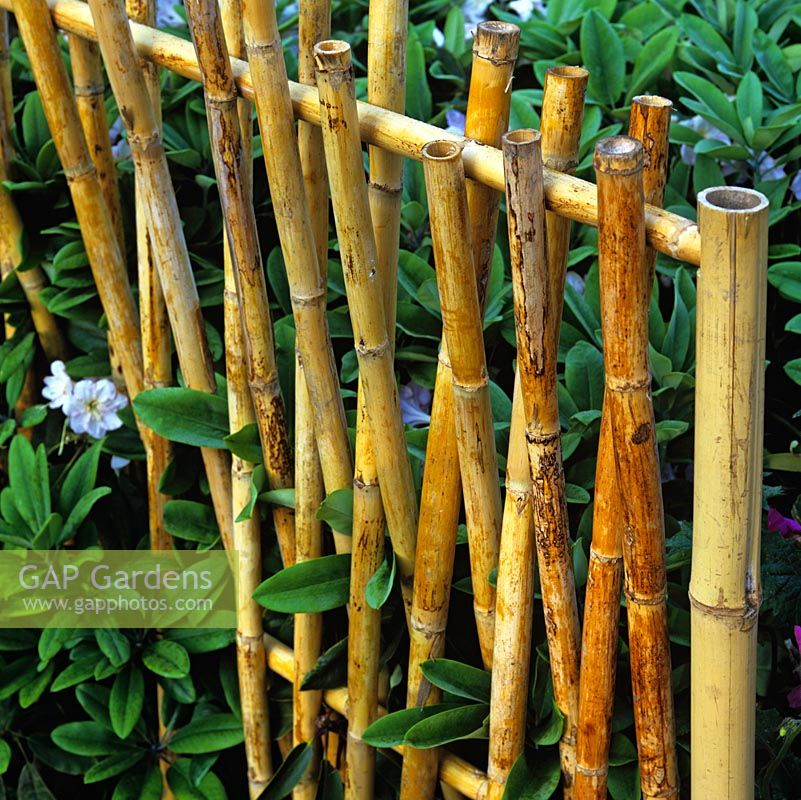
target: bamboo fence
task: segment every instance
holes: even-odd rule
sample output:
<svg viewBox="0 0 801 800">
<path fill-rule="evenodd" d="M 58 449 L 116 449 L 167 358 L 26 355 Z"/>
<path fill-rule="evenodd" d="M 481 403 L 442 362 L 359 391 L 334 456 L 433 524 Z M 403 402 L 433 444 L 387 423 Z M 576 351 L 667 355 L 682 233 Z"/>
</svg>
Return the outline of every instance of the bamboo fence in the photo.
<svg viewBox="0 0 801 800">
<path fill-rule="evenodd" d="M 564 795 L 571 798 L 579 741 L 576 797 L 604 797 L 622 562 L 629 628 L 635 718 L 643 797 L 668 798 L 678 795 L 667 620 L 663 517 L 648 362 L 647 306 L 657 251 L 702 267 L 698 286 L 698 409 L 696 432 L 697 478 L 692 583 L 692 790 L 701 797 L 748 798 L 753 781 L 753 752 L 765 303 L 767 200 L 748 189 L 710 189 L 699 196 L 700 226 L 661 209 L 670 103 L 656 97 L 634 98 L 628 137 L 611 137 L 596 146 L 597 186 L 568 175 L 575 165 L 587 72 L 575 66 L 550 69 L 543 99 L 542 131 L 514 131 L 498 149 L 505 126 L 518 31 L 502 23 L 479 27 L 464 137 L 403 116 L 406 4 L 384 0 L 371 3 L 367 103 L 355 101 L 349 45 L 329 40 L 329 10 L 324 1 L 301 5 L 300 85 L 287 81 L 273 2 L 243 4 L 248 62 L 243 61 L 235 0 L 225 2 L 222 21 L 212 0 L 187 0 L 194 45 L 124 17 L 122 0 L 90 0 L 91 9 L 76 0 L 17 0 L 16 15 L 84 233 L 85 244 L 130 392 L 169 382 L 169 349 L 164 350 L 166 309 L 188 386 L 215 391 L 197 299 L 160 137 L 153 67 L 142 69 L 137 56 L 203 83 L 227 229 L 225 314 L 232 432 L 254 419 L 260 424 L 266 459 L 278 454 L 284 469 L 271 472 L 272 486 L 295 485 L 297 515 L 278 513 L 275 524 L 286 565 L 322 554 L 322 529 L 313 515 L 325 492 L 355 486 L 348 689 L 300 693 L 299 683 L 321 651 L 320 616 L 297 615 L 294 652 L 262 632 L 261 616 L 249 593 L 261 576 L 258 521 L 232 519 L 249 494 L 251 465 L 235 458 L 231 474 L 221 452 L 203 452 L 225 546 L 240 545 L 247 588 L 240 593 L 240 675 L 251 797 L 259 797 L 271 773 L 264 665 L 294 684 L 294 741 L 316 740 L 315 719 L 322 702 L 349 719 L 345 780 L 349 798 L 371 798 L 375 756 L 360 734 L 383 710 L 378 704 L 380 613 L 366 607 L 365 586 L 383 556 L 385 514 L 411 625 L 410 706 L 437 695 L 417 674 L 422 659 L 443 654 L 446 593 L 427 620 L 415 572 L 436 547 L 419 533 L 429 506 L 442 511 L 445 589 L 450 583 L 460 496 L 465 498 L 481 654 L 493 675 L 487 774 L 445 750 L 405 752 L 402 797 L 431 797 L 437 766 L 445 794 L 497 800 L 525 736 L 525 692 L 510 689 L 511 675 L 525 688 L 528 668 L 536 548 L 556 703 L 567 718 L 560 744 Z M 606 381 L 584 641 L 587 677 L 579 682 L 579 627 L 567 526 L 556 398 L 556 360 L 570 221 L 597 226 Z M 424 161 L 447 347 L 440 363 L 431 430 L 454 431 L 453 446 L 430 449 L 429 460 L 448 481 L 442 502 L 424 498 L 419 520 L 392 363 L 402 156 Z M 297 474 L 294 479 L 275 376 L 269 315 L 250 195 L 249 108 L 256 101 L 268 176 L 290 287 L 297 332 Z M 494 243 L 499 193 L 506 188 L 518 351 L 504 513 L 498 484 L 481 313 Z M 114 189 L 98 176 L 108 176 L 100 65 L 92 41 L 97 39 L 126 125 L 137 171 L 139 265 L 147 310 L 141 315 L 147 355 L 143 367 L 135 309 L 125 277 Z M 360 370 L 355 474 L 325 315 L 328 217 L 327 168 Z M 46 7 L 70 37 L 79 106 L 73 100 Z M 305 800 L 316 796 L 315 761 L 292 794 Z M 4 219 L 1 253 L 7 266 L 18 259 Z M 152 5 L 129 0 L 131 15 L 152 24 Z M 498 597 L 480 586 L 498 565 Z M 370 146 L 370 182 L 365 181 L 361 144 Z M 334 531 L 337 551 L 350 550 L 349 538 Z M 101 144 L 94 164 L 85 145 L 94 138 Z M 595 705 L 585 703 L 600 678 Z M 11 124 L 6 104 L 1 133 Z M 6 159 L 10 139 L 0 134 Z"/>
</svg>

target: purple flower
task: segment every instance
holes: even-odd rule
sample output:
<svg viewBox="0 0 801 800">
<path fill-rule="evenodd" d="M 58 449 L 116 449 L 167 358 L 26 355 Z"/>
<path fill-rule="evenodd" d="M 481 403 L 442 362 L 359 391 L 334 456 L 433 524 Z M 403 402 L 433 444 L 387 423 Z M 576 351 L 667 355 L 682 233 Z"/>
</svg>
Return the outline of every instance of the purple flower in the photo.
<svg viewBox="0 0 801 800">
<path fill-rule="evenodd" d="M 790 189 L 797 200 L 801 200 L 801 170 L 798 171 L 793 179 L 790 184 Z"/>
<path fill-rule="evenodd" d="M 404 423 L 411 426 L 430 424 L 430 410 L 432 399 L 432 391 L 413 382 L 400 387 L 399 399 Z"/>
<path fill-rule="evenodd" d="M 449 109 L 446 113 L 447 131 L 460 135 L 464 135 L 466 120 L 465 114 L 455 109 Z"/>
<path fill-rule="evenodd" d="M 785 538 L 790 538 L 796 535 L 801 535 L 801 525 L 796 520 L 783 516 L 777 509 L 770 509 L 768 515 L 768 530 L 779 533 Z M 796 630 L 801 632 L 801 627 L 797 627 Z"/>
</svg>

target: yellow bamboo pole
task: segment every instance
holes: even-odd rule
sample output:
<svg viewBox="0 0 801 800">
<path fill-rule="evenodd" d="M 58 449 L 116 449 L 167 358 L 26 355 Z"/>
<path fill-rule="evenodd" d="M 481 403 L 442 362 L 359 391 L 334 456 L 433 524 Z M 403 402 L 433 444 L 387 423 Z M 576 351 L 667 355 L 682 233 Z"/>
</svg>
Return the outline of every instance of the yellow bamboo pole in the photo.
<svg viewBox="0 0 801 800">
<path fill-rule="evenodd" d="M 414 160 L 421 160 L 421 148 L 430 140 L 441 138 L 462 144 L 466 176 L 504 192 L 503 158 L 500 150 L 442 130 L 434 126 L 364 102 L 357 102 L 359 136 L 367 143 Z M 673 213 L 648 205 L 645 210 L 646 241 L 657 250 L 677 260 L 697 265 L 700 258 L 700 237 L 696 223 Z M 598 224 L 596 189 L 594 184 L 552 170 L 545 167 L 543 176 L 547 208 L 574 221 L 593 226 Z M 183 76 L 196 80 L 200 79 L 199 69 L 192 45 L 178 37 L 133 23 L 131 30 L 137 48 L 143 56 Z M 95 26 L 86 3 L 76 0 L 45 0 L 57 24 L 64 29 L 91 38 L 96 38 Z M 320 125 L 319 94 L 313 87 L 289 81 L 283 93 L 287 105 L 291 105 L 297 118 Z M 261 79 L 252 75 L 253 58 L 249 64 L 239 59 L 232 59 L 235 81 L 243 96 L 252 101 Z M 11 9 L 14 0 L 0 0 L 0 8 Z M 276 75 L 286 73 L 275 61 Z M 265 39 L 265 44 L 275 39 Z"/>
<path fill-rule="evenodd" d="M 316 517 L 316 512 L 324 497 L 324 487 L 314 426 L 325 423 L 315 421 L 299 350 L 297 356 L 295 392 L 295 462 L 296 559 L 298 563 L 322 555 L 322 524 Z M 315 755 L 306 772 L 293 790 L 293 800 L 314 800 L 317 793 L 320 747 L 315 724 L 321 707 L 322 694 L 319 690 L 300 691 L 300 684 L 319 657 L 322 645 L 323 618 L 322 614 L 296 614 L 295 618 L 294 637 L 295 666 L 293 680 L 294 743 L 309 742 L 315 746 Z M 321 129 L 309 122 L 298 121 L 298 148 L 310 218 L 317 255 L 317 262 L 324 287 L 327 268 L 328 242 L 328 194 Z M 330 37 L 330 5 L 328 0 L 304 0 L 299 6 L 298 43 L 298 62 L 299 78 L 302 83 L 316 85 L 313 48 L 316 43 Z"/>
<path fill-rule="evenodd" d="M 582 647 L 576 777 L 574 792 L 575 800 L 604 800 L 607 795 L 608 760 L 614 699 L 620 600 L 623 566 L 621 500 L 618 492 L 609 406 L 605 403 L 602 416 L 596 472 L 592 542 L 590 553 L 586 591 Z M 672 104 L 666 99 L 653 96 L 641 96 L 633 98 L 630 116 L 629 135 L 642 142 L 644 149 L 643 185 L 645 200 L 655 205 L 661 205 L 667 174 L 668 134 Z M 652 286 L 656 253 L 648 248 L 645 260 L 646 286 Z"/>
<path fill-rule="evenodd" d="M 392 348 L 389 340 L 380 284 L 376 269 L 376 254 L 358 132 L 349 44 L 328 40 L 315 46 L 315 58 L 321 95 L 321 109 L 326 120 L 323 133 L 335 219 L 338 233 L 362 385 L 371 429 L 382 500 L 397 561 L 407 614 L 411 603 L 417 518 L 417 504 L 407 452 L 392 359 Z"/>
<path fill-rule="evenodd" d="M 647 309 L 650 292 L 646 282 L 642 174 L 643 144 L 629 137 L 617 136 L 602 140 L 596 147 L 595 161 L 599 201 L 599 260 L 606 383 L 606 402 L 609 406 L 619 494 L 627 499 L 622 508 L 623 523 L 624 587 L 626 595 L 634 704 L 642 793 L 645 798 L 666 798 L 678 796 L 669 641 L 667 628 L 664 529 L 660 476 L 650 392 Z"/>
<path fill-rule="evenodd" d="M 693 796 L 745 800 L 754 796 L 757 620 L 761 596 L 760 545 L 768 226 L 768 200 L 761 194 L 747 188 L 722 187 L 705 190 L 698 195 L 699 224 L 703 232 L 697 306 L 695 472 L 692 571 L 690 585 L 691 613 L 691 779 Z"/>
<path fill-rule="evenodd" d="M 135 396 L 142 388 L 142 357 L 136 310 L 127 277 L 125 266 L 93 163 L 90 158 L 51 19 L 44 0 L 27 0 L 16 4 L 14 9 L 20 34 L 27 50 L 47 121 L 61 162 L 64 168 L 95 282 L 125 375 L 125 381 L 131 396 Z"/>
<path fill-rule="evenodd" d="M 145 78 L 140 69 L 122 0 L 93 0 L 90 4 L 97 27 L 100 45 L 110 82 L 127 129 L 134 163 L 140 170 L 143 196 L 147 211 L 148 229 L 184 380 L 190 388 L 213 393 L 216 387 L 200 306 L 156 116 L 153 110 Z M 202 447 L 202 454 L 221 537 L 227 549 L 231 549 L 233 525 L 230 500 L 230 462 L 224 451 Z"/>
<path fill-rule="evenodd" d="M 248 379 L 264 456 L 264 464 L 270 487 L 276 490 L 294 486 L 291 451 L 286 426 L 286 417 L 278 376 L 264 271 L 261 259 L 253 207 L 247 194 L 240 164 L 244 158 L 237 106 L 237 97 L 230 71 L 230 63 L 216 0 L 185 0 L 191 32 L 201 67 L 212 151 L 225 224 L 227 243 L 235 268 L 246 352 Z M 295 559 L 294 511 L 274 503 L 273 520 L 284 565 L 289 567 Z"/>
<path fill-rule="evenodd" d="M 301 356 L 308 391 L 318 425 L 316 429 L 320 459 L 327 493 L 352 486 L 353 470 L 343 408 L 328 330 L 325 308 L 325 285 L 317 254 L 317 245 L 304 189 L 303 174 L 298 153 L 285 66 L 273 0 L 262 2 L 247 0 L 242 4 L 249 63 L 252 72 L 259 126 L 264 141 L 270 145 L 262 149 L 289 282 L 297 335 L 297 346 Z M 335 545 L 338 552 L 350 551 L 350 536 L 334 531 Z"/>
</svg>

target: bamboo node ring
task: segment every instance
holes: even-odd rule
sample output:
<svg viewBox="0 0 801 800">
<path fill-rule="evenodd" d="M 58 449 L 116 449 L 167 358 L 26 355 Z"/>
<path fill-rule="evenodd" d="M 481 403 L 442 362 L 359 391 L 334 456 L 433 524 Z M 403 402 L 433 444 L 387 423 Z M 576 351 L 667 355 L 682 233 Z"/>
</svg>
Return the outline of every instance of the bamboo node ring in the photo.
<svg viewBox="0 0 801 800">
<path fill-rule="evenodd" d="M 576 771 L 587 777 L 603 777 L 608 775 L 608 767 L 604 766 L 597 768 L 589 768 L 577 763 L 576 766 Z"/>
<path fill-rule="evenodd" d="M 644 389 L 650 388 L 651 382 L 651 376 L 649 372 L 644 379 L 634 381 L 618 378 L 612 375 L 607 375 L 606 380 L 606 386 L 609 391 L 621 394 L 635 393 Z"/>
<path fill-rule="evenodd" d="M 81 164 L 75 167 L 65 167 L 64 172 L 68 182 L 71 184 L 79 182 L 82 180 L 90 179 L 94 175 L 96 175 L 96 170 L 93 163 L 89 162 L 88 164 Z"/>
<path fill-rule="evenodd" d="M 688 594 L 691 606 L 707 615 L 711 616 L 732 628 L 745 632 L 753 628 L 757 621 L 762 600 L 761 595 L 756 597 L 753 602 L 749 602 L 743 605 L 735 606 L 711 605 L 705 603 L 693 596 L 691 590 Z"/>
<path fill-rule="evenodd" d="M 646 596 L 641 596 L 629 589 L 625 587 L 624 592 L 627 602 L 640 606 L 655 606 L 665 603 L 667 596 L 667 589 L 662 589 L 656 594 L 649 594 Z"/>
<path fill-rule="evenodd" d="M 359 341 L 356 346 L 356 350 L 359 356 L 365 358 L 379 358 L 384 357 L 389 350 L 390 346 L 387 337 L 384 340 L 376 345 L 370 346 L 366 345 L 363 341 Z"/>
</svg>

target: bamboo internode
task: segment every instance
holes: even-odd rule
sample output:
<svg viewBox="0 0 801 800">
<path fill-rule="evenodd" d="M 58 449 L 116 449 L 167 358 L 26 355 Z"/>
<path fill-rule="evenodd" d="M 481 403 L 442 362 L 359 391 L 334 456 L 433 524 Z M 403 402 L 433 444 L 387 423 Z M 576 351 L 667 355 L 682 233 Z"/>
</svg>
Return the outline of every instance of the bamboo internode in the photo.
<svg viewBox="0 0 801 800">
<path fill-rule="evenodd" d="M 768 223 L 768 201 L 761 193 L 741 188 L 726 187 L 705 190 L 698 195 L 699 221 L 703 234 L 698 289 L 696 351 L 697 359 L 693 560 L 690 587 L 691 611 L 691 779 L 693 796 L 743 800 L 753 797 L 755 744 L 757 618 L 761 596 L 759 565 L 761 517 L 762 441 L 763 437 Z"/>
<path fill-rule="evenodd" d="M 606 401 L 609 405 L 619 494 L 627 500 L 622 506 L 625 533 L 623 539 L 625 590 L 628 616 L 634 707 L 642 791 L 645 798 L 670 798 L 678 795 L 669 641 L 667 627 L 664 528 L 660 477 L 650 385 L 647 311 L 650 292 L 646 282 L 642 175 L 643 144 L 629 137 L 618 136 L 602 140 L 596 147 L 595 160 L 601 217 L 599 229 L 599 260 L 606 383 Z"/>
</svg>

